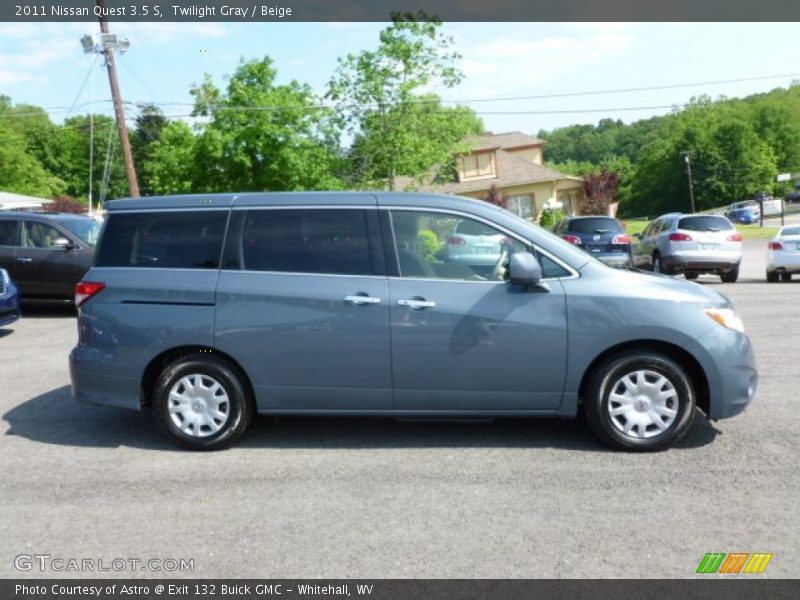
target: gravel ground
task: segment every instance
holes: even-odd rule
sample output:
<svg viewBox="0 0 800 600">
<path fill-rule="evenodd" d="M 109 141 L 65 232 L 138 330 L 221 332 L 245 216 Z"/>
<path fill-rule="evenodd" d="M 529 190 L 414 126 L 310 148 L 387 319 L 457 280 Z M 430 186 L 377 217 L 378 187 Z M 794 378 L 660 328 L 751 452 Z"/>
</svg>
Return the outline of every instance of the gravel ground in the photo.
<svg viewBox="0 0 800 600">
<path fill-rule="evenodd" d="M 0 474 L 0 577 L 81 576 L 77 573 L 16 571 L 13 562 L 18 554 L 48 554 L 59 558 L 194 559 L 194 577 L 469 577 L 691 577 L 706 551 L 775 553 L 764 577 L 795 577 L 800 554 L 800 498 L 797 373 L 800 356 L 800 283 L 764 283 L 764 240 L 747 242 L 740 283 L 730 285 L 704 275 L 699 281 L 726 292 L 739 308 L 756 348 L 762 383 L 755 403 L 740 417 L 712 424 L 699 418 L 679 447 L 660 454 L 634 455 L 610 452 L 596 442 L 583 421 L 502 420 L 491 423 L 402 423 L 380 419 L 259 419 L 241 444 L 225 452 L 205 454 L 178 451 L 160 437 L 149 414 L 81 405 L 70 399 L 66 356 L 76 339 L 75 316 L 70 310 L 31 309 L 19 323 L 0 331 Z M 138 570 L 117 575 L 153 577 L 160 574 Z"/>
</svg>

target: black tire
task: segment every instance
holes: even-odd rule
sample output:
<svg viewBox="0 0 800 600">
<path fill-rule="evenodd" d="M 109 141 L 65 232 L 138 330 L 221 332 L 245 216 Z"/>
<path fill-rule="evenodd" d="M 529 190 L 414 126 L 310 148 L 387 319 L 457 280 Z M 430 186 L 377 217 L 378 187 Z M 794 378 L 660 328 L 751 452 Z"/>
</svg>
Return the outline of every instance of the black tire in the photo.
<svg viewBox="0 0 800 600">
<path fill-rule="evenodd" d="M 675 360 L 664 354 L 642 350 L 631 350 L 612 356 L 594 369 L 586 385 L 583 399 L 583 409 L 589 424 L 597 436 L 607 445 L 614 449 L 641 452 L 664 450 L 683 437 L 690 427 L 694 417 L 696 401 L 692 383 L 683 367 Z M 624 375 L 643 370 L 663 376 L 674 388 L 675 398 L 668 400 L 675 405 L 668 408 L 676 411 L 673 421 L 664 430 L 649 437 L 644 437 L 640 428 L 636 428 L 636 436 L 624 433 L 614 421 L 609 413 L 609 398 L 615 386 L 623 385 L 620 381 Z M 645 426 L 645 435 L 650 426 Z"/>
<path fill-rule="evenodd" d="M 770 283 L 774 283 L 779 281 L 779 273 L 775 271 L 767 271 L 766 274 L 766 281 Z"/>
<path fill-rule="evenodd" d="M 784 272 L 783 274 L 782 272 L 780 277 L 782 282 L 790 282 L 793 274 Z"/>
<path fill-rule="evenodd" d="M 185 448 L 196 450 L 218 450 L 227 447 L 243 435 L 251 423 L 254 412 L 254 402 L 240 370 L 226 360 L 206 354 L 191 354 L 176 360 L 165 367 L 154 387 L 152 403 L 157 423 L 162 432 L 172 441 Z M 216 406 L 220 413 L 224 413 L 226 418 L 217 432 L 213 432 L 209 425 L 201 424 L 197 436 L 183 430 L 175 423 L 170 413 L 170 396 L 170 391 L 186 376 L 209 394 L 208 388 L 213 388 L 213 382 L 217 382 L 228 400 Z M 198 424 L 187 423 L 193 432 Z M 218 389 L 216 394 L 212 394 L 213 398 L 222 397 Z M 218 419 L 214 418 L 215 426 L 219 426 Z M 180 414 L 176 416 L 186 422 Z M 187 407 L 186 414 L 192 414 Z"/>
<path fill-rule="evenodd" d="M 696 280 L 700 274 L 696 272 L 687 271 L 684 273 L 684 277 L 688 280 Z"/>
<path fill-rule="evenodd" d="M 739 268 L 738 266 L 733 269 L 725 273 L 720 274 L 720 278 L 723 283 L 734 283 L 737 281 L 739 273 Z"/>
<path fill-rule="evenodd" d="M 661 259 L 659 252 L 655 252 L 652 257 L 652 272 L 659 273 L 667 275 L 672 275 L 675 273 L 665 265 Z"/>
</svg>

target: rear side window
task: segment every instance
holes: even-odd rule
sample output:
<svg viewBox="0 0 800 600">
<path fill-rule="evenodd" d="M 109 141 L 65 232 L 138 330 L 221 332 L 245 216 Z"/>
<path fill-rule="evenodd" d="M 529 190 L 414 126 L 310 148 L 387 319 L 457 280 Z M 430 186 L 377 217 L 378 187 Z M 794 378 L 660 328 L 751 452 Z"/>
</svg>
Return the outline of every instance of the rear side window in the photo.
<svg viewBox="0 0 800 600">
<path fill-rule="evenodd" d="M 734 228 L 727 219 L 717 216 L 709 215 L 707 216 L 693 216 L 681 218 L 678 224 L 678 229 L 693 231 L 708 231 L 729 230 Z"/>
<path fill-rule="evenodd" d="M 99 267 L 133 267 L 211 269 L 218 268 L 228 211 L 210 211 L 195 211 L 135 213 L 112 213 L 105 223 L 95 263 Z"/>
<path fill-rule="evenodd" d="M 19 222 L 14 220 L 8 220 L 4 221 L 0 220 L 0 246 L 19 246 Z"/>
<path fill-rule="evenodd" d="M 357 209 L 271 209 L 249 211 L 242 232 L 242 250 L 243 268 L 247 270 L 281 272 L 356 275 L 373 275 L 366 211 Z"/>
<path fill-rule="evenodd" d="M 623 227 L 616 219 L 610 218 L 601 218 L 596 218 L 576 219 L 569 222 L 568 229 L 569 232 L 584 233 L 619 232 L 623 231 Z"/>
</svg>

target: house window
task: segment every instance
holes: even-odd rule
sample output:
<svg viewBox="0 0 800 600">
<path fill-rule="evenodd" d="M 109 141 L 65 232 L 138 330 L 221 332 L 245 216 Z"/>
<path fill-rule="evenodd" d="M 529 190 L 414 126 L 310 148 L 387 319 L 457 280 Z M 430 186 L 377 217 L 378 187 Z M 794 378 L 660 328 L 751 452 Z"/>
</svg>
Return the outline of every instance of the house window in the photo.
<svg viewBox="0 0 800 600">
<path fill-rule="evenodd" d="M 580 188 L 571 188 L 573 189 L 562 190 L 558 190 L 556 194 L 557 201 L 562 203 L 563 207 L 562 210 L 569 215 L 576 215 L 579 205 L 579 200 Z"/>
<path fill-rule="evenodd" d="M 521 217 L 532 221 L 536 218 L 536 211 L 534 202 L 535 198 L 535 194 L 529 194 L 509 196 L 507 205 L 509 210 Z"/>
<path fill-rule="evenodd" d="M 495 170 L 494 153 L 490 152 L 483 152 L 485 153 L 472 154 L 461 157 L 461 169 L 462 179 L 467 179 L 494 176 Z"/>
</svg>

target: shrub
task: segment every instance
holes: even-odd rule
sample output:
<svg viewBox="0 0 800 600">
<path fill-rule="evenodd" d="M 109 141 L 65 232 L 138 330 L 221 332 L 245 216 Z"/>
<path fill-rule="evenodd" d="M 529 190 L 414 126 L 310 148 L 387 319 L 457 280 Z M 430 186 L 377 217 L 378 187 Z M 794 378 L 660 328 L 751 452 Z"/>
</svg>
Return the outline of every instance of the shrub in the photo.
<svg viewBox="0 0 800 600">
<path fill-rule="evenodd" d="M 543 229 L 551 230 L 559 221 L 565 217 L 565 213 L 560 209 L 543 209 L 540 216 L 539 224 Z"/>
<path fill-rule="evenodd" d="M 424 256 L 426 260 L 430 262 L 434 261 L 439 253 L 442 249 L 443 245 L 439 240 L 437 235 L 434 231 L 428 230 L 420 230 L 418 238 L 418 246 L 420 254 Z"/>
</svg>

